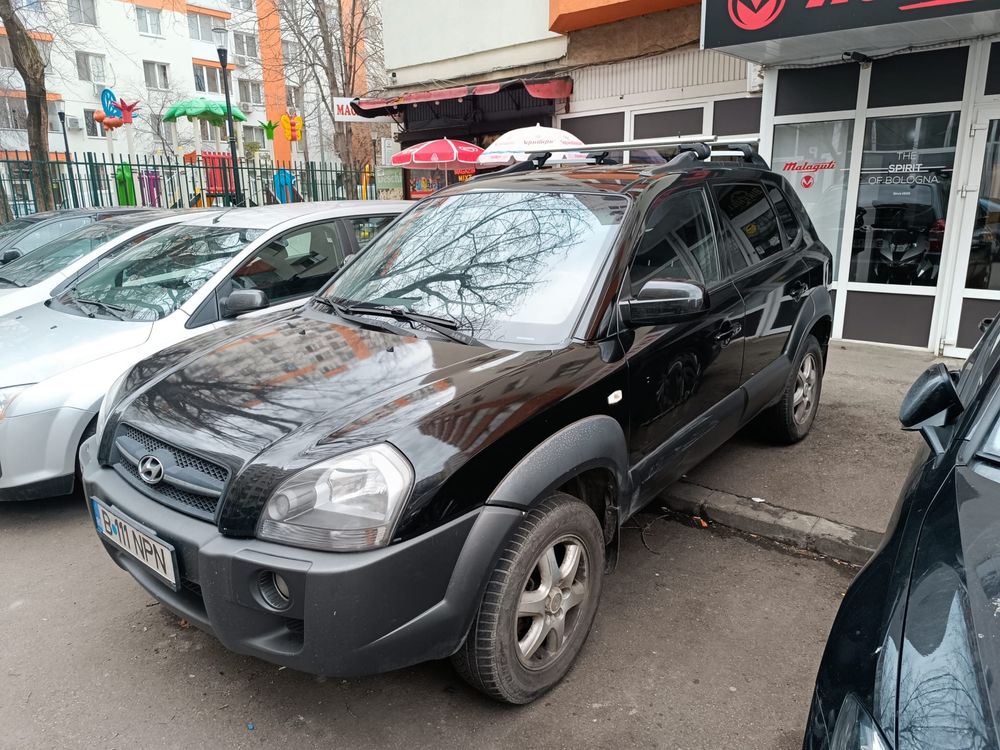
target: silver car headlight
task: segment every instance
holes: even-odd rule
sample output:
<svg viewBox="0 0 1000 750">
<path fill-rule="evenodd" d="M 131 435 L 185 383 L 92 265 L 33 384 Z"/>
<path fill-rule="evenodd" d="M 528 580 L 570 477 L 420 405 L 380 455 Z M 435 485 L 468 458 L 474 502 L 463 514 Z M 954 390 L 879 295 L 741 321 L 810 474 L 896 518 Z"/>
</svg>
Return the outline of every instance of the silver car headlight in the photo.
<svg viewBox="0 0 1000 750">
<path fill-rule="evenodd" d="M 108 417 L 115 404 L 118 402 L 122 388 L 131 370 L 131 368 L 120 375 L 110 387 L 102 401 L 98 413 L 96 427 L 96 437 L 100 440 L 107 422 Z"/>
<path fill-rule="evenodd" d="M 299 472 L 280 484 L 266 504 L 257 527 L 257 538 L 294 546 L 326 551 L 355 551 L 382 547 L 389 543 L 397 520 L 413 485 L 414 475 L 412 467 L 403 455 L 391 445 L 382 443 L 326 460 Z"/>
<path fill-rule="evenodd" d="M 830 750 L 891 750 L 891 746 L 885 738 L 873 719 L 853 695 L 848 695 L 844 701 L 837 719 L 830 745 Z"/>
<path fill-rule="evenodd" d="M 15 399 L 20 393 L 34 384 L 24 384 L 20 385 L 0 388 L 0 420 L 4 419 L 7 413 Z"/>
</svg>

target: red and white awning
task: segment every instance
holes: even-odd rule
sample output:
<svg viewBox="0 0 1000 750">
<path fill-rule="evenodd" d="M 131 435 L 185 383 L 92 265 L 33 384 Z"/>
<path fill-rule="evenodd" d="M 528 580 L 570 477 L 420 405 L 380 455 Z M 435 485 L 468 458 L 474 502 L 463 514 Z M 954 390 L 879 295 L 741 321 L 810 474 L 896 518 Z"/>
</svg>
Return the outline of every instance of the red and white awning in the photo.
<svg viewBox="0 0 1000 750">
<path fill-rule="evenodd" d="M 535 98 L 551 100 L 569 98 L 573 89 L 572 78 L 556 78 L 555 79 L 535 80 L 516 79 L 511 81 L 466 85 L 434 90 L 409 92 L 393 97 L 356 98 L 352 102 L 352 107 L 358 115 L 369 117 L 382 116 L 393 113 L 401 107 L 423 103 L 436 103 L 440 101 L 462 99 L 468 97 L 495 94 L 506 88 L 513 86 L 523 86 L 529 95 Z"/>
</svg>

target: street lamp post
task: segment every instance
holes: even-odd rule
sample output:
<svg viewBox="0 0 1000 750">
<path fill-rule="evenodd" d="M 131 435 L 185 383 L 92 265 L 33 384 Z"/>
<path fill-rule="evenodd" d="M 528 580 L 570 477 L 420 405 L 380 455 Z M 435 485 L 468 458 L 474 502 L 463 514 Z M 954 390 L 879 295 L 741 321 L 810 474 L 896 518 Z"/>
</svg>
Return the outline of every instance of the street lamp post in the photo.
<svg viewBox="0 0 1000 750">
<path fill-rule="evenodd" d="M 232 162 L 232 171 L 234 202 L 236 206 L 243 206 L 244 202 L 239 178 L 237 144 L 234 119 L 232 113 L 227 66 L 228 62 L 228 31 L 223 27 L 215 27 L 213 33 L 217 48 L 218 58 L 220 63 L 225 99 L 228 130 L 228 138 Z"/>
<path fill-rule="evenodd" d="M 74 208 L 79 208 L 79 203 L 72 160 L 70 153 L 66 128 L 64 105 L 60 102 L 57 113 L 61 126 L 64 143 L 65 160 L 70 187 L 71 196 Z"/>
</svg>

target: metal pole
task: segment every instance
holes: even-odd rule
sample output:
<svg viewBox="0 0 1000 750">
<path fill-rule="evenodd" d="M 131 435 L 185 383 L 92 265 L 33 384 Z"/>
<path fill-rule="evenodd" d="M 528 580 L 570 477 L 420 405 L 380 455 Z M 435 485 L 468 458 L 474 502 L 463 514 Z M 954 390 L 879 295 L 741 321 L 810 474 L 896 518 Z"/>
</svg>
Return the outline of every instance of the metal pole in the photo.
<svg viewBox="0 0 1000 750">
<path fill-rule="evenodd" d="M 238 166 L 238 153 L 236 140 L 234 119 L 232 113 L 227 66 L 228 58 L 228 50 L 222 46 L 217 49 L 220 64 L 225 98 L 228 129 L 228 137 L 232 161 L 233 190 L 235 198 L 235 205 L 243 206 L 244 202 L 240 185 Z"/>
<path fill-rule="evenodd" d="M 65 111 L 59 110 L 57 114 L 61 124 L 64 146 L 65 159 L 69 178 L 71 194 L 74 208 L 79 208 L 79 203 L 74 175 L 73 164 L 69 148 L 65 119 Z"/>
</svg>

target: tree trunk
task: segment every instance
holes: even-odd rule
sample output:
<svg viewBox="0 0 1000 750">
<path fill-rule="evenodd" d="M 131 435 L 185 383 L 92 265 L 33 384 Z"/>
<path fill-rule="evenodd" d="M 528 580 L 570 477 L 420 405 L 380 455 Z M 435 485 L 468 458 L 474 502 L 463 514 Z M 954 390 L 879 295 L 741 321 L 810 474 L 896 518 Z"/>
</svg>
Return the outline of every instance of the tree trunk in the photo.
<svg viewBox="0 0 1000 750">
<path fill-rule="evenodd" d="M 326 74 L 330 97 L 343 97 L 342 89 L 337 79 L 336 72 L 335 57 L 336 53 L 335 42 L 326 4 L 326 0 L 316 0 L 315 6 L 317 23 L 323 50 L 323 68 Z M 334 122 L 334 148 L 344 164 L 349 168 L 353 167 L 351 153 L 350 134 L 346 123 L 340 123 Z M 0 2 L 7 2 L 10 0 L 0 0 Z"/>
<path fill-rule="evenodd" d="M 3 23 L 11 50 L 14 66 L 24 81 L 26 98 L 29 157 L 33 163 L 31 172 L 35 207 L 36 211 L 51 210 L 55 208 L 48 162 L 49 149 L 48 138 L 47 90 L 45 80 L 45 62 L 37 46 L 12 6 L 11 0 L 0 0 L 0 19 Z"/>
</svg>

